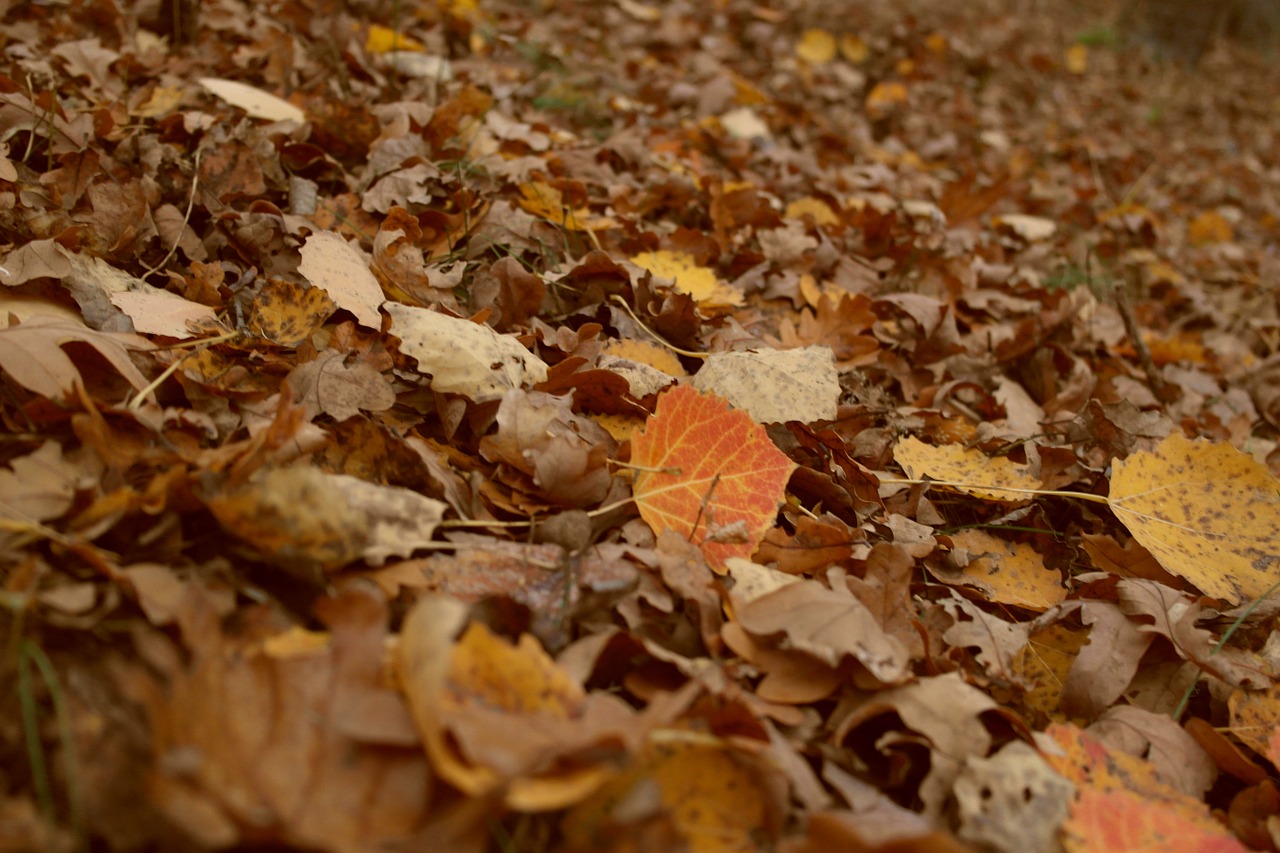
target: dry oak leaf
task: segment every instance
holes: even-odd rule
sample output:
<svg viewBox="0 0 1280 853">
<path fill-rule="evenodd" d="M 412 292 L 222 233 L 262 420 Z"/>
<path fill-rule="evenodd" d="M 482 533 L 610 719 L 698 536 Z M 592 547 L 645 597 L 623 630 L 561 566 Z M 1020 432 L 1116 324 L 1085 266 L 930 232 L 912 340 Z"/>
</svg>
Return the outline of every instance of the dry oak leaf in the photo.
<svg viewBox="0 0 1280 853">
<path fill-rule="evenodd" d="M 148 349 L 152 346 L 143 338 L 134 334 L 97 332 L 78 322 L 40 315 L 18 325 L 13 325 L 0 329 L 0 368 L 15 382 L 30 391 L 51 400 L 62 400 L 83 383 L 82 377 L 71 357 L 61 348 L 66 344 L 83 343 L 93 347 L 123 377 L 136 389 L 142 390 L 149 382 L 130 359 L 129 352 Z"/>
<path fill-rule="evenodd" d="M 655 413 L 632 441 L 632 462 L 637 468 L 633 491 L 641 516 L 657 534 L 671 529 L 699 544 L 712 568 L 723 574 L 728 557 L 750 557 L 775 521 L 777 510 L 784 498 L 786 484 L 796 467 L 769 439 L 764 429 L 745 412 L 734 410 L 722 399 L 682 385 L 660 395 Z"/>
<path fill-rule="evenodd" d="M 6 468 L 0 468 L 0 521 L 34 525 L 61 516 L 72 507 L 77 489 L 88 485 L 96 479 L 87 467 L 64 456 L 61 448 L 57 442 L 49 440 L 29 454 L 12 459 Z M 6 534 L 0 533 L 0 543 L 4 543 Z"/>
<path fill-rule="evenodd" d="M 1027 500 L 1033 496 L 1027 493 L 1041 488 L 1042 481 L 1030 473 L 1027 466 L 1018 464 L 1004 457 L 990 457 L 980 451 L 957 445 L 930 446 L 912 436 L 898 442 L 894 449 L 894 458 L 911 479 L 929 478 L 942 481 L 945 486 L 982 499 L 1014 502 Z"/>
<path fill-rule="evenodd" d="M 636 729 L 635 713 L 623 701 L 604 693 L 587 694 L 577 682 L 551 660 L 531 635 L 524 635 L 514 646 L 477 623 L 466 626 L 467 606 L 445 595 L 424 595 L 405 618 L 396 659 L 398 677 L 431 762 L 438 774 L 468 796 L 480 797 L 501 792 L 507 807 L 523 811 L 543 811 L 569 807 L 588 797 L 614 774 L 614 761 Z"/>
<path fill-rule="evenodd" d="M 320 231 L 309 236 L 300 251 L 301 259 L 298 270 L 309 282 L 325 291 L 339 307 L 350 311 L 361 325 L 375 329 L 381 328 L 381 319 L 378 308 L 385 300 L 382 289 L 364 257 L 336 232 Z"/>
<path fill-rule="evenodd" d="M 733 596 L 736 623 L 748 633 L 762 639 L 785 635 L 787 648 L 804 652 L 831 667 L 838 667 L 845 658 L 851 658 L 863 666 L 879 684 L 899 684 L 909 678 L 910 654 L 905 645 L 895 637 L 886 633 L 867 606 L 847 590 L 829 588 L 818 582 L 782 575 L 783 584 L 780 588 L 745 602 Z"/>
<path fill-rule="evenodd" d="M 300 365 L 290 372 L 288 381 L 297 401 L 307 410 L 307 419 L 311 420 L 321 413 L 327 414 L 339 423 L 356 416 L 362 411 L 381 412 L 391 408 L 395 402 L 395 394 L 389 382 L 371 365 L 362 361 L 347 362 L 343 353 L 333 351 L 319 353 L 316 359 Z"/>
<path fill-rule="evenodd" d="M 512 337 L 499 334 L 486 326 L 426 309 L 389 302 L 383 306 L 392 319 L 391 333 L 401 339 L 401 351 L 417 360 L 420 372 L 431 377 L 431 388 L 437 392 L 461 394 L 479 403 L 499 399 L 509 390 L 546 381 L 548 366 Z"/>
<path fill-rule="evenodd" d="M 1180 433 L 1171 434 L 1150 451 L 1139 451 L 1114 464 L 1108 501 L 1116 516 L 1167 570 L 1194 583 L 1205 594 L 1234 603 L 1263 596 L 1280 578 L 1280 484 L 1265 466 L 1230 445 L 1190 440 Z"/>
<path fill-rule="evenodd" d="M 915 763 L 904 746 L 909 743 L 927 745 L 930 757 L 923 763 L 928 772 L 919 784 L 918 795 L 924 805 L 924 814 L 935 821 L 941 816 L 967 758 L 987 756 L 993 740 L 984 717 L 999 708 L 990 696 L 965 682 L 959 673 L 952 672 L 941 676 L 928 677 L 872 695 L 839 724 L 834 736 L 835 742 L 856 752 L 862 760 L 897 764 L 905 776 L 915 769 L 904 765 Z"/>
<path fill-rule="evenodd" d="M 834 419 L 841 391 L 831 348 L 824 346 L 809 346 L 795 349 L 712 353 L 690 383 L 700 391 L 721 395 L 736 408 L 745 410 L 756 422 L 764 424 L 797 421 L 803 423 Z"/>
</svg>

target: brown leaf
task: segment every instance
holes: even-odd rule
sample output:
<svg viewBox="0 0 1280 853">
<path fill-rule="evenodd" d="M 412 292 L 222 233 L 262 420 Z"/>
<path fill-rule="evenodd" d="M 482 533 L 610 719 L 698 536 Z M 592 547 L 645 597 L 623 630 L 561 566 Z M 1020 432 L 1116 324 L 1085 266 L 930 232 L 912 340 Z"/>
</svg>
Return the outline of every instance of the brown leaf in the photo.
<svg viewBox="0 0 1280 853">
<path fill-rule="evenodd" d="M 408 718 L 402 698 L 381 684 L 386 606 L 374 593 L 351 589 L 322 608 L 333 633 L 320 644 L 291 649 L 287 644 L 270 645 L 289 636 L 280 633 L 257 645 L 220 632 L 206 605 L 195 601 L 188 636 L 194 659 L 153 702 L 150 710 L 158 760 L 153 775 L 155 802 L 177 826 L 204 845 L 224 846 L 249 837 L 340 853 L 366 851 L 372 843 L 408 838 L 424 823 L 432 796 L 431 777 L 420 747 L 404 741 Z"/>
</svg>

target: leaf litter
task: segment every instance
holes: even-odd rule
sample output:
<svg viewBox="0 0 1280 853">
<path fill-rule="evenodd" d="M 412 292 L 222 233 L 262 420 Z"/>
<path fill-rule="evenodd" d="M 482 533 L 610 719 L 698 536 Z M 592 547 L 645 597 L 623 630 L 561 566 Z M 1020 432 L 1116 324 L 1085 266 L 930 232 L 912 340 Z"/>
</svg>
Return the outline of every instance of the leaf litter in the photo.
<svg viewBox="0 0 1280 853">
<path fill-rule="evenodd" d="M 1132 849 L 1276 850 L 1280 746 L 1274 636 L 1280 551 L 1274 224 L 1280 211 L 1267 141 L 1275 75 L 1238 45 L 1222 39 L 1195 71 L 1160 63 L 1116 40 L 1107 3 L 1046 8 L 1029 17 L 1019 4 L 868 3 L 558 4 L 537 13 L 509 0 L 394 6 L 334 2 L 107 4 L 73 0 L 62 14 L 18 3 L 0 22 L 11 47 L 0 67 L 0 447 L 0 533 L 6 639 L 0 839 L 12 850 L 235 848 L 523 850 Z"/>
</svg>

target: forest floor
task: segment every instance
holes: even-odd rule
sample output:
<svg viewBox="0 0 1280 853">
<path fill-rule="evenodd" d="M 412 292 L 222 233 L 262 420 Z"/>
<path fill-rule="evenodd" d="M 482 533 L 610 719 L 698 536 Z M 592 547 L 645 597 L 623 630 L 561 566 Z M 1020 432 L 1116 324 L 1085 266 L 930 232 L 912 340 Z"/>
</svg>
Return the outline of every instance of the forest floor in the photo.
<svg viewBox="0 0 1280 853">
<path fill-rule="evenodd" d="M 333 851 L 1280 850 L 1280 664 L 1274 584 L 1280 576 L 1280 317 L 1279 74 L 1260 58 L 1222 42 L 1194 69 L 1160 63 L 1121 42 L 1104 3 L 785 2 L 209 0 L 191 22 L 103 0 L 0 5 L 0 554 L 4 650 L 0 663 L 0 849 L 7 851 L 278 849 Z"/>
</svg>

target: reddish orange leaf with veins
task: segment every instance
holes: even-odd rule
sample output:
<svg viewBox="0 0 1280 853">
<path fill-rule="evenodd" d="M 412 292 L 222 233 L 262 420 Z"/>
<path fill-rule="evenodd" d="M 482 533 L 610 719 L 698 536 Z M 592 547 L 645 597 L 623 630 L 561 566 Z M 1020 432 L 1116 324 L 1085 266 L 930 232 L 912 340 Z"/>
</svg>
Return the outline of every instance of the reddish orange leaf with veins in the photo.
<svg viewBox="0 0 1280 853">
<path fill-rule="evenodd" d="M 702 393 L 689 386 L 680 386 L 660 395 L 655 413 L 632 441 L 632 462 L 637 468 L 633 492 L 642 517 L 656 533 L 671 529 L 699 544 L 713 570 L 723 573 L 728 557 L 750 557 L 773 524 L 789 477 L 796 466 L 769 439 L 763 427 L 716 395 Z"/>
</svg>

